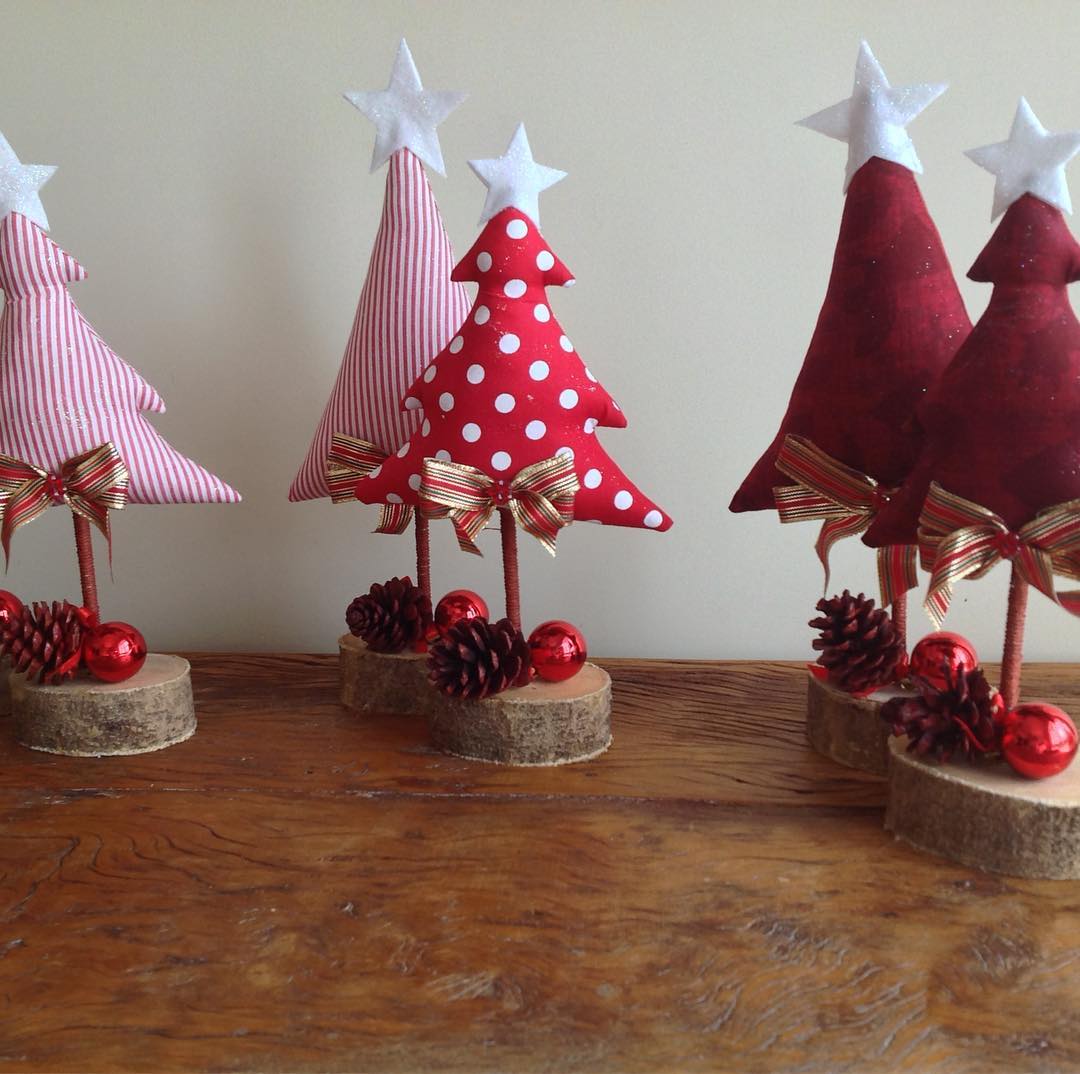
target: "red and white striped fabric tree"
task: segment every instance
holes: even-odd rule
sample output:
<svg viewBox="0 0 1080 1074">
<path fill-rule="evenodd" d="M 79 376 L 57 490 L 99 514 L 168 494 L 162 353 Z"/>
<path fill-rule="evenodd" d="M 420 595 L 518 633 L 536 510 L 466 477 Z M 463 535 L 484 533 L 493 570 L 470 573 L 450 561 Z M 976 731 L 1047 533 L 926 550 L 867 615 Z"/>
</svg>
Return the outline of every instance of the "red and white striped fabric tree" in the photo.
<svg viewBox="0 0 1080 1074">
<path fill-rule="evenodd" d="M 87 278 L 84 268 L 28 218 L 13 211 L 0 222 L 0 285 L 6 300 L 0 323 L 0 452 L 53 473 L 73 457 L 110 441 L 117 447 L 129 474 L 127 501 L 132 504 L 168 504 L 203 502 L 239 502 L 240 496 L 222 480 L 174 449 L 142 414 L 165 412 L 165 404 L 151 385 L 109 347 L 78 310 L 65 285 Z"/>
<path fill-rule="evenodd" d="M 443 173 L 442 158 L 435 127 L 464 97 L 459 93 L 424 91 L 407 45 L 402 40 L 387 91 L 347 93 L 347 98 L 376 123 L 377 135 L 372 171 L 389 161 L 381 221 L 342 363 L 313 440 L 288 493 L 291 502 L 331 496 L 326 475 L 333 437 L 341 434 L 371 444 L 378 453 L 390 455 L 417 430 L 420 415 L 400 408 L 400 400 L 427 362 L 443 348 L 469 309 L 465 287 L 451 281 L 454 255 L 424 165 Z M 429 593 L 426 520 L 417 516 L 418 584 Z"/>
<path fill-rule="evenodd" d="M 536 221 L 536 193 L 564 174 L 534 164 L 523 128 L 519 128 L 507 156 L 497 161 L 473 162 L 478 173 L 516 154 L 527 157 L 524 170 L 541 169 L 540 186 L 491 180 L 485 226 L 478 240 L 454 270 L 453 280 L 478 283 L 476 301 L 455 335 L 411 387 L 402 404 L 405 411 L 424 416 L 419 429 L 378 471 L 357 484 L 357 497 L 367 503 L 396 502 L 420 506 L 426 459 L 459 464 L 479 471 L 490 486 L 508 495 L 516 476 L 533 465 L 560 456 L 571 459 L 579 488 L 573 502 L 574 520 L 665 530 L 673 524 L 669 516 L 633 484 L 606 452 L 595 433 L 598 427 L 624 428 L 627 422 L 619 407 L 584 364 L 549 307 L 545 287 L 573 284 L 573 277 L 544 240 Z M 504 539 L 510 515 L 503 510 Z M 508 607 L 516 599 L 508 592 Z"/>
<path fill-rule="evenodd" d="M 21 164 L 0 136 L 0 286 L 5 298 L 0 324 L 0 461 L 4 476 L 4 545 L 16 525 L 34 518 L 51 502 L 72 506 L 84 602 L 93 615 L 98 614 L 89 519 L 108 534 L 108 510 L 130 503 L 239 502 L 238 494 L 218 478 L 171 447 L 142 414 L 166 410 L 156 390 L 109 348 L 78 310 L 65 285 L 85 279 L 83 267 L 44 233 L 47 221 L 37 192 L 54 169 Z"/>
</svg>

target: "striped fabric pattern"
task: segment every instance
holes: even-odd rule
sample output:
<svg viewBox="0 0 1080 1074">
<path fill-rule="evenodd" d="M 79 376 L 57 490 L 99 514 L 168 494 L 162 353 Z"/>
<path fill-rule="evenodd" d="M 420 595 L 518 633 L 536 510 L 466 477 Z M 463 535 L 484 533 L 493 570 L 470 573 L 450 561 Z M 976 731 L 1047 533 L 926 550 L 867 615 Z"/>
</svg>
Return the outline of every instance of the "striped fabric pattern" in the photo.
<svg viewBox="0 0 1080 1074">
<path fill-rule="evenodd" d="M 382 218 L 340 371 L 310 447 L 291 488 L 288 499 L 298 501 L 330 496 L 326 480 L 326 464 L 335 432 L 369 441 L 390 455 L 418 429 L 422 415 L 416 410 L 402 411 L 401 400 L 429 362 L 447 343 L 468 314 L 469 304 L 464 286 L 449 279 L 455 259 L 421 161 L 409 149 L 397 150 L 389 160 Z"/>
<path fill-rule="evenodd" d="M 66 461 L 111 441 L 116 446 L 129 473 L 128 503 L 239 502 L 240 496 L 225 483 L 171 447 L 140 412 L 162 413 L 166 407 L 157 392 L 131 367 L 116 355 L 81 315 L 65 285 L 85 279 L 86 273 L 75 259 L 55 244 L 38 226 L 19 213 L 10 213 L 0 223 L 0 287 L 6 296 L 0 323 L 0 452 L 55 474 Z"/>
</svg>

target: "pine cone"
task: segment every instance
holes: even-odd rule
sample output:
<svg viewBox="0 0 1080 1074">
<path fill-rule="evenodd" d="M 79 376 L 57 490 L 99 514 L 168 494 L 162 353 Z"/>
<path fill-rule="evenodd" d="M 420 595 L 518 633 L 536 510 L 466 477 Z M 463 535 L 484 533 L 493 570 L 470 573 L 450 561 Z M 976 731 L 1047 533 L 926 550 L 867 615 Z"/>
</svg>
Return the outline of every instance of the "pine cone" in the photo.
<svg viewBox="0 0 1080 1074">
<path fill-rule="evenodd" d="M 980 667 L 968 671 L 961 665 L 953 672 L 946 663 L 942 671 L 947 684 L 941 690 L 919 675 L 912 680 L 919 692 L 919 697 L 895 697 L 881 706 L 881 716 L 891 727 L 894 735 L 909 736 L 908 751 L 921 756 L 931 755 L 947 762 L 957 751 L 967 759 L 999 749 L 1000 732 L 994 716 L 1001 698 L 990 686 Z"/>
<path fill-rule="evenodd" d="M 905 656 L 904 644 L 887 611 L 875 607 L 875 602 L 860 593 L 856 598 L 845 589 L 842 595 L 820 600 L 815 608 L 823 615 L 808 622 L 810 626 L 821 631 L 821 637 L 812 642 L 813 649 L 820 652 L 817 663 L 827 669 L 829 682 L 840 689 L 854 693 L 870 690 L 895 681 Z"/>
<path fill-rule="evenodd" d="M 381 653 L 400 653 L 423 639 L 432 623 L 432 608 L 430 599 L 406 577 L 402 578 L 395 577 L 382 584 L 373 584 L 367 594 L 356 597 L 346 610 L 346 623 L 351 633 L 364 641 L 370 650 Z"/>
<path fill-rule="evenodd" d="M 522 633 L 506 618 L 493 623 L 481 618 L 460 621 L 448 629 L 440 639 L 432 644 L 428 658 L 428 679 L 434 686 L 448 695 L 469 700 L 478 700 L 511 687 L 524 685 L 529 681 L 530 659 L 528 644 Z"/>
<path fill-rule="evenodd" d="M 37 602 L 24 607 L 20 615 L 12 617 L 0 636 L 0 655 L 10 658 L 13 670 L 30 678 L 36 677 L 41 684 L 58 684 L 73 677 L 80 665 L 86 624 L 84 609 L 64 601 L 55 601 L 50 604 L 46 602 Z"/>
</svg>

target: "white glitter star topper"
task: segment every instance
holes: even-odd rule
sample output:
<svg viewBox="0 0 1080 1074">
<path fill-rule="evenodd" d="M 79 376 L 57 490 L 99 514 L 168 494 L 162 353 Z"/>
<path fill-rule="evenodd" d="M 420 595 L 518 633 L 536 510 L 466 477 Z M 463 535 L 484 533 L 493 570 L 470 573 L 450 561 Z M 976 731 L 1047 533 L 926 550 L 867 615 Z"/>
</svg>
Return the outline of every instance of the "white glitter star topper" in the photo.
<svg viewBox="0 0 1080 1074">
<path fill-rule="evenodd" d="M 45 183 L 56 171 L 56 167 L 48 165 L 23 165 L 4 136 L 0 133 L 0 221 L 13 212 L 18 212 L 43 229 L 48 230 L 48 220 L 38 192 Z"/>
<path fill-rule="evenodd" d="M 965 155 L 981 167 L 995 175 L 994 198 L 991 219 L 995 219 L 1024 194 L 1030 193 L 1047 203 L 1068 213 L 1073 211 L 1064 167 L 1080 150 L 1080 132 L 1051 133 L 1044 128 L 1025 99 L 1021 96 L 1014 118 L 1008 141 L 966 150 Z"/>
<path fill-rule="evenodd" d="M 387 89 L 382 91 L 349 91 L 344 97 L 373 122 L 377 132 L 371 167 L 372 173 L 383 165 L 396 150 L 408 148 L 423 162 L 441 175 L 445 175 L 445 167 L 436 128 L 467 96 L 463 93 L 452 91 L 427 91 L 423 89 L 419 75 L 404 37 L 400 42 Z"/>
<path fill-rule="evenodd" d="M 566 172 L 539 164 L 533 158 L 524 125 L 519 124 L 504 154 L 500 158 L 469 160 L 469 166 L 488 189 L 480 221 L 481 226 L 503 209 L 511 206 L 527 214 L 539 228 L 538 194 L 566 177 Z"/>
<path fill-rule="evenodd" d="M 875 156 L 901 165 L 918 174 L 924 171 L 906 127 L 948 87 L 943 83 L 892 87 L 867 43 L 863 41 L 860 45 L 851 97 L 799 121 L 800 125 L 847 143 L 849 147 L 844 187 L 845 193 L 855 173 L 870 159 Z"/>
</svg>

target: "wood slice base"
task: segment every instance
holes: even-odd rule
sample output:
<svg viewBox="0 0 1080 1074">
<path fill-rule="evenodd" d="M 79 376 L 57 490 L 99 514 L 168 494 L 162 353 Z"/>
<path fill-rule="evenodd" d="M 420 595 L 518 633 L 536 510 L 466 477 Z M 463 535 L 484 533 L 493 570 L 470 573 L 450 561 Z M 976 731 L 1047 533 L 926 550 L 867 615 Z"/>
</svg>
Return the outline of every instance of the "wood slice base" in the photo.
<svg viewBox="0 0 1080 1074">
<path fill-rule="evenodd" d="M 887 699 L 911 692 L 900 686 L 885 687 L 864 698 L 855 697 L 810 674 L 808 678 L 806 732 L 808 740 L 815 751 L 843 765 L 884 777 L 888 769 L 891 732 L 880 717 L 880 707 Z"/>
<path fill-rule="evenodd" d="M 963 763 L 941 764 L 919 760 L 905 752 L 907 739 L 895 739 L 892 746 L 885 827 L 911 846 L 981 870 L 1027 878 L 1080 879 L 1080 762 L 1048 780 L 1031 781 L 1018 776 L 1001 760 L 975 765 Z"/>
<path fill-rule="evenodd" d="M 139 673 L 124 682 L 112 684 L 82 677 L 57 686 L 42 685 L 15 674 L 10 676 L 12 707 L 17 742 L 32 749 L 71 756 L 109 756 L 138 754 L 158 750 L 188 739 L 197 729 L 188 661 L 175 656 L 150 653 Z"/>
<path fill-rule="evenodd" d="M 11 715 L 11 698 L 9 665 L 5 662 L 0 669 L 0 717 Z"/>
<path fill-rule="evenodd" d="M 426 713 L 434 690 L 428 683 L 426 654 L 413 653 L 389 654 L 371 652 L 363 641 L 350 634 L 346 634 L 339 638 L 341 701 L 347 708 L 364 713 L 422 715 Z"/>
<path fill-rule="evenodd" d="M 558 684 L 537 679 L 525 687 L 508 690 L 483 700 L 468 702 L 448 698 L 427 687 L 433 698 L 429 714 L 431 740 L 438 749 L 464 758 L 518 766 L 550 766 L 588 760 L 606 751 L 612 740 L 610 723 L 611 683 L 607 672 L 588 662 L 573 678 Z"/>
</svg>

